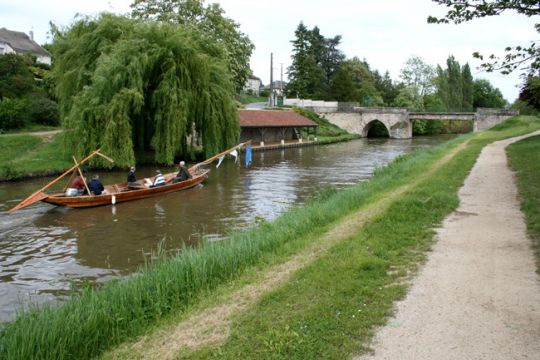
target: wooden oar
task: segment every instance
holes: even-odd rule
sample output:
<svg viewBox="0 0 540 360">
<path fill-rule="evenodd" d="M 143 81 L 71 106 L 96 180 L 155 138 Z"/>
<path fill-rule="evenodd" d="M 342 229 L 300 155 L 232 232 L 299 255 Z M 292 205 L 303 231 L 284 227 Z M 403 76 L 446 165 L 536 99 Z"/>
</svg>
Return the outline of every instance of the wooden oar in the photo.
<svg viewBox="0 0 540 360">
<path fill-rule="evenodd" d="M 100 153 L 100 149 L 93 152 L 85 158 L 78 163 L 67 170 L 58 177 L 50 182 L 39 190 L 35 192 L 31 195 L 22 201 L 16 206 L 9 210 L 9 212 L 12 212 L 42 200 L 48 197 L 48 196 L 44 191 L 49 188 L 61 179 L 71 172 L 77 168 L 82 164 L 94 156 L 97 155 L 107 158 L 109 161 L 113 161 Z"/>
</svg>

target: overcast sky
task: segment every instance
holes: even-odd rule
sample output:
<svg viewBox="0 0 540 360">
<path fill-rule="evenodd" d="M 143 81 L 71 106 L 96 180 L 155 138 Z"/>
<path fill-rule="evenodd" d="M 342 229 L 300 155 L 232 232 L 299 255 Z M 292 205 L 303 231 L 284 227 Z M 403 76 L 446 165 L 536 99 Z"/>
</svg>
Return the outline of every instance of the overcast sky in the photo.
<svg viewBox="0 0 540 360">
<path fill-rule="evenodd" d="M 509 14 L 487 19 L 482 19 L 458 25 L 444 25 L 426 24 L 428 15 L 443 15 L 446 9 L 428 0 L 280 0 L 267 1 L 221 0 L 212 2 L 220 3 L 227 16 L 239 23 L 242 31 L 250 37 L 256 47 L 251 59 L 252 70 L 266 85 L 270 78 L 270 53 L 274 52 L 274 79 L 280 79 L 281 63 L 286 81 L 286 69 L 291 63 L 291 42 L 294 38 L 294 32 L 301 20 L 309 29 L 317 25 L 325 37 L 342 36 L 341 48 L 348 58 L 356 56 L 367 60 L 371 67 L 383 73 L 388 70 L 394 80 L 398 80 L 400 71 L 405 61 L 412 55 L 419 56 L 431 65 L 445 64 L 448 55 L 454 55 L 462 65 L 467 62 L 471 65 L 474 78 L 485 78 L 501 90 L 506 99 L 512 102 L 517 98 L 521 81 L 518 73 L 506 76 L 478 71 L 479 61 L 472 58 L 472 52 L 478 51 L 484 54 L 502 54 L 504 47 L 517 44 L 528 45 L 530 41 L 536 39 L 533 20 L 520 15 Z M 68 26 L 77 13 L 91 15 L 104 11 L 127 14 L 131 0 L 0 0 L 0 27 L 27 32 L 33 29 L 35 40 L 41 44 L 51 41 L 48 33 L 50 21 L 62 26 Z"/>
</svg>

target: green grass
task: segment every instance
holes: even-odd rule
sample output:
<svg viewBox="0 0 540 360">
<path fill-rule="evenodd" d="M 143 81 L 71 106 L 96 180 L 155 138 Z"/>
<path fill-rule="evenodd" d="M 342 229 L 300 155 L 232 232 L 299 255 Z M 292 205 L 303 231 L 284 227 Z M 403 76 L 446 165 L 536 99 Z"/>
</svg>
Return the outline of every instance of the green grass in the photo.
<svg viewBox="0 0 540 360">
<path fill-rule="evenodd" d="M 238 101 L 242 104 L 246 104 L 258 102 L 267 102 L 269 98 L 265 97 L 258 96 L 252 95 L 243 94 L 239 96 Z"/>
<path fill-rule="evenodd" d="M 511 168 L 516 172 L 517 182 L 521 203 L 521 209 L 525 215 L 528 233 L 536 250 L 537 258 L 537 272 L 540 273 L 540 136 L 528 138 L 508 146 L 507 151 Z"/>
<path fill-rule="evenodd" d="M 93 357 L 122 342 L 136 337 L 167 317 L 186 311 L 199 302 L 202 294 L 207 295 L 222 285 L 249 275 L 251 270 L 279 262 L 303 249 L 340 219 L 366 205 L 384 197 L 385 193 L 410 182 L 427 171 L 431 165 L 468 136 L 432 149 L 420 150 L 398 158 L 388 166 L 378 170 L 372 180 L 338 192 L 324 192 L 304 207 L 291 209 L 272 223 L 266 223 L 244 232 L 232 234 L 229 240 L 218 243 L 209 243 L 197 249 L 185 249 L 178 256 L 161 260 L 126 280 L 107 283 L 100 291 L 88 289 L 56 308 L 48 307 L 21 315 L 13 322 L 4 326 L 0 333 L 0 359 L 26 358 L 83 359 Z M 392 302 L 405 294 L 402 286 L 385 286 L 394 276 L 385 272 L 393 264 L 406 267 L 414 266 L 419 252 L 428 248 L 432 233 L 431 227 L 456 206 L 456 192 L 481 148 L 491 141 L 540 128 L 538 119 L 521 117 L 510 125 L 473 137 L 467 150 L 430 180 L 396 202 L 385 216 L 368 225 L 369 229 L 340 244 L 310 266 L 296 274 L 293 282 L 265 297 L 256 309 L 242 316 L 234 323 L 232 339 L 219 348 L 208 348 L 188 356 L 203 358 L 217 353 L 227 359 L 242 352 L 243 358 L 257 355 L 270 358 L 299 358 L 302 351 L 306 358 L 343 358 L 343 354 L 353 351 L 371 331 L 373 324 L 382 324 Z M 352 325 L 347 321 L 365 307 L 365 314 Z M 255 349 L 243 353 L 247 346 L 244 341 Z"/>
<path fill-rule="evenodd" d="M 68 155 L 63 150 L 63 134 L 58 134 L 50 141 L 42 137 L 25 134 L 19 135 L 4 135 L 0 136 L 0 146 L 3 150 L 0 154 L 0 178 L 7 179 L 13 179 L 35 174 L 48 174 L 57 173 L 73 165 Z"/>
</svg>

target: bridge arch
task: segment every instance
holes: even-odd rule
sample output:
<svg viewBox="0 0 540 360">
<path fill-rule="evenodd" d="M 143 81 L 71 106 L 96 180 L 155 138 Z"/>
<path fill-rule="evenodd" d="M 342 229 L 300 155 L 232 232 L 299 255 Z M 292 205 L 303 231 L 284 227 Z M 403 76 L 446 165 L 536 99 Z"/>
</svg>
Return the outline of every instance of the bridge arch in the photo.
<svg viewBox="0 0 540 360">
<path fill-rule="evenodd" d="M 382 121 L 378 119 L 374 119 L 367 122 L 364 126 L 361 133 L 363 138 L 364 137 L 390 137 L 390 130 L 389 126 Z M 386 134 L 383 134 L 383 133 L 385 129 Z"/>
</svg>

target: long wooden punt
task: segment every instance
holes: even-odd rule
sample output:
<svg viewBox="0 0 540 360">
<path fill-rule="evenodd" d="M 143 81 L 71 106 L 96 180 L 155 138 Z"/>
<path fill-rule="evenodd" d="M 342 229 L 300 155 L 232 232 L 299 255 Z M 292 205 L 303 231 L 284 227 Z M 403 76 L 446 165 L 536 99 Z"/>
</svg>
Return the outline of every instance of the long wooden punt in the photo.
<svg viewBox="0 0 540 360">
<path fill-rule="evenodd" d="M 209 170 L 202 169 L 201 166 L 207 165 L 218 158 L 223 157 L 240 149 L 252 141 L 247 141 L 222 152 L 208 159 L 193 166 L 188 169 L 193 178 L 177 183 L 172 183 L 176 173 L 171 173 L 164 175 L 167 184 L 156 187 L 147 187 L 142 184 L 139 186 L 130 186 L 126 183 L 118 183 L 104 186 L 106 192 L 101 195 L 93 195 L 67 196 L 65 192 L 73 177 L 78 173 L 82 178 L 88 193 L 90 192 L 79 167 L 95 155 L 102 157 L 111 162 L 114 161 L 101 153 L 99 149 L 93 152 L 88 156 L 79 162 L 74 158 L 75 165 L 39 190 L 38 190 L 8 211 L 12 212 L 40 201 L 56 205 L 77 208 L 111 205 L 122 202 L 140 199 L 160 194 L 176 191 L 186 190 L 192 188 L 201 183 L 208 177 Z M 72 174 L 62 193 L 45 193 L 47 189 L 70 173 Z"/>
<path fill-rule="evenodd" d="M 122 202 L 140 199 L 166 193 L 184 190 L 192 188 L 203 182 L 208 176 L 208 170 L 201 170 L 200 173 L 192 175 L 191 179 L 176 183 L 167 183 L 166 185 L 150 188 L 129 186 L 125 183 L 121 183 L 104 186 L 107 194 L 97 195 L 66 196 L 64 193 L 51 194 L 40 200 L 44 202 L 56 205 L 77 208 L 91 207 L 107 205 L 112 205 Z M 168 174 L 164 176 L 170 179 L 174 178 L 175 174 Z"/>
</svg>

